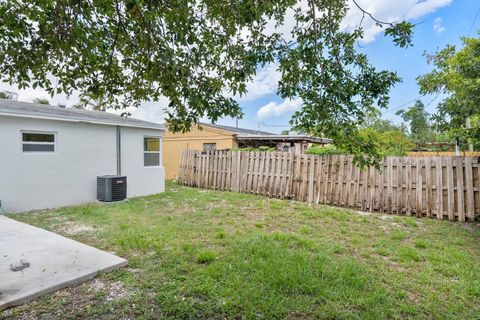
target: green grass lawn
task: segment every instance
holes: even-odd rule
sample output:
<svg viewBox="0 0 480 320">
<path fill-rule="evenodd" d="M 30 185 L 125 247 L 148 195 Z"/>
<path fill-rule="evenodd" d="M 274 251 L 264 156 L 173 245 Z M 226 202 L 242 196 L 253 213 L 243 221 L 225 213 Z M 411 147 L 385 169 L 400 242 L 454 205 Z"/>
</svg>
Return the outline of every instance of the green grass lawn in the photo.
<svg viewBox="0 0 480 320">
<path fill-rule="evenodd" d="M 65 289 L 38 299 L 32 303 L 5 311 L 0 317 L 25 318 L 93 318 L 97 319 L 150 318 L 242 318 L 383 319 L 387 318 L 452 319 L 480 319 L 480 229 L 478 225 L 405 217 L 360 214 L 346 210 L 285 200 L 270 199 L 259 196 L 201 190 L 168 183 L 165 194 L 133 199 L 114 205 L 95 204 L 11 216 L 18 220 L 32 224 L 127 258 L 130 263 L 127 267 L 101 276 L 77 287 Z"/>
</svg>

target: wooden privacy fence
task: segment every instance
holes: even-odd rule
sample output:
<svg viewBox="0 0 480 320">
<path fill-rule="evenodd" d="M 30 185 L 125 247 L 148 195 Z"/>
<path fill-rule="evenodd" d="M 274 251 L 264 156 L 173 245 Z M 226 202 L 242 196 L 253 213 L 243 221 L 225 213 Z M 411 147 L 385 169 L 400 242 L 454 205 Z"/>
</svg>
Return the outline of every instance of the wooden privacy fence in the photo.
<svg viewBox="0 0 480 320">
<path fill-rule="evenodd" d="M 419 157 L 432 156 L 451 156 L 455 157 L 456 156 L 456 152 L 452 151 L 414 151 L 410 152 L 407 152 L 407 156 Z M 475 157 L 480 157 L 480 152 L 476 151 L 461 151 L 459 156 L 466 157 L 464 156 Z"/>
<path fill-rule="evenodd" d="M 178 176 L 178 182 L 185 185 L 220 190 L 248 193 L 351 208 L 360 210 L 419 217 L 423 216 L 462 221 L 473 221 L 480 213 L 480 167 L 477 158 L 469 157 L 386 157 L 381 164 L 381 172 L 373 167 L 361 170 L 352 163 L 352 157 L 339 155 L 329 156 L 310 155 L 281 152 L 257 152 L 227 151 L 205 152 L 190 150 L 185 150 L 182 155 Z"/>
</svg>

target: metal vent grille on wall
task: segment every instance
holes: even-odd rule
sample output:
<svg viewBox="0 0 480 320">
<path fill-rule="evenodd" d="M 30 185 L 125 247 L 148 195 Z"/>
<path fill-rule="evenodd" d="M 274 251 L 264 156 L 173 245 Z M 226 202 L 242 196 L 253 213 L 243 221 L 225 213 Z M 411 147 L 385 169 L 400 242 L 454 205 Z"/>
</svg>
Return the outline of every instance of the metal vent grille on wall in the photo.
<svg viewBox="0 0 480 320">
<path fill-rule="evenodd" d="M 104 202 L 109 202 L 120 201 L 126 199 L 127 195 L 127 176 L 105 175 L 103 176 L 97 176 L 97 200 Z"/>
</svg>

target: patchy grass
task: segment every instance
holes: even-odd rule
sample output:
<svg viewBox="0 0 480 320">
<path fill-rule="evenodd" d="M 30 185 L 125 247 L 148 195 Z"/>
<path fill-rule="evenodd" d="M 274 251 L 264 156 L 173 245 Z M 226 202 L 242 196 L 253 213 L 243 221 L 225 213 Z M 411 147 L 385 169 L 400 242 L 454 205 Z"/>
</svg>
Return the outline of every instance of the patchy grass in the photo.
<svg viewBox="0 0 480 320">
<path fill-rule="evenodd" d="M 361 215 L 351 211 L 284 200 L 270 199 L 258 196 L 194 189 L 169 183 L 164 194 L 134 199 L 114 205 L 96 204 L 16 215 L 13 218 L 50 230 L 104 250 L 113 252 L 129 260 L 128 267 L 101 276 L 78 287 L 65 289 L 38 299 L 32 303 L 0 313 L 0 318 L 91 318 L 98 319 L 151 318 L 268 318 L 357 319 L 407 318 L 430 319 L 480 319 L 480 229 L 471 223 L 467 229 L 461 224 L 435 220 L 375 215 Z"/>
<path fill-rule="evenodd" d="M 205 264 L 212 262 L 216 257 L 216 253 L 210 250 L 204 250 L 200 252 L 197 255 L 196 259 L 198 263 Z"/>
</svg>

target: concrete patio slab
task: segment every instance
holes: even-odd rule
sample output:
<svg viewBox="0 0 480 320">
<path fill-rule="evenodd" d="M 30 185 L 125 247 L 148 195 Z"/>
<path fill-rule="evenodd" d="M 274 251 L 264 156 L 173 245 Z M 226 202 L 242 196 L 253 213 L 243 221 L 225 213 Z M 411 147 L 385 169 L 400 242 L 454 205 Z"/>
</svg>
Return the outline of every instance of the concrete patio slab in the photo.
<svg viewBox="0 0 480 320">
<path fill-rule="evenodd" d="M 99 272 L 107 272 L 126 265 L 126 260 L 114 255 L 59 235 L 0 215 L 0 310 L 27 302 L 41 295 L 72 285 L 78 284 L 92 278 Z"/>
</svg>

